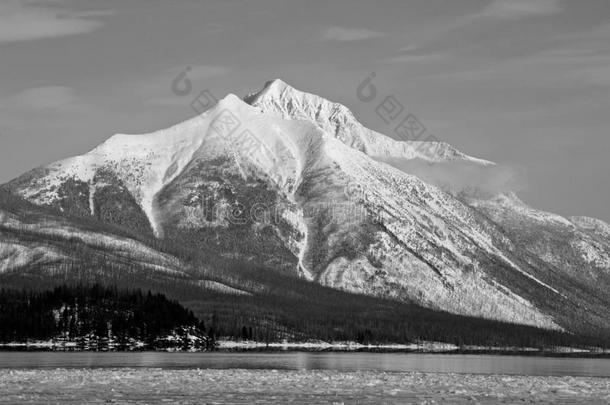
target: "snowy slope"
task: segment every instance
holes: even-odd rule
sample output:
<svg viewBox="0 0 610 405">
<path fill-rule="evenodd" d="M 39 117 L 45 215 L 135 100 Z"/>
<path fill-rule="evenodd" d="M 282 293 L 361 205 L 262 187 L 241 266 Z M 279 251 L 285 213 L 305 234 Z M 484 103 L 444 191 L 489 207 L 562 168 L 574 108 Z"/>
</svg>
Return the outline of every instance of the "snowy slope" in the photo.
<svg viewBox="0 0 610 405">
<path fill-rule="evenodd" d="M 513 193 L 503 193 L 487 199 L 470 199 L 470 205 L 484 212 L 495 222 L 501 225 L 522 248 L 535 255 L 547 263 L 575 275 L 582 280 L 590 279 L 596 282 L 602 277 L 610 275 L 610 226 L 602 221 L 584 217 L 575 217 L 568 219 L 558 215 L 534 209 L 523 202 Z"/>
<path fill-rule="evenodd" d="M 39 219 L 39 213 L 26 211 L 16 213 L 7 210 L 0 205 L 0 217 L 5 218 L 0 224 L 0 273 L 30 267 L 43 268 L 64 262 L 78 263 L 82 259 L 75 254 L 73 246 L 85 246 L 93 252 L 104 252 L 104 259 L 109 265 L 115 261 L 126 260 L 143 268 L 164 274 L 181 275 L 185 267 L 185 263 L 173 256 L 159 252 L 140 242 L 126 237 L 104 232 L 96 232 L 77 225 L 58 216 L 46 215 Z"/>
<path fill-rule="evenodd" d="M 348 180 L 348 184 L 358 184 L 361 194 L 344 202 L 355 215 L 343 216 L 335 212 L 330 221 L 338 229 L 327 238 L 326 245 L 333 247 L 333 240 L 338 240 L 337 245 L 344 247 L 345 239 L 360 232 L 351 260 L 349 255 L 339 256 L 318 271 L 320 280 L 326 284 L 351 290 L 389 296 L 401 299 L 413 299 L 429 306 L 454 312 L 552 327 L 553 321 L 539 312 L 529 300 L 516 294 L 510 285 L 502 286 L 486 273 L 487 267 L 492 263 L 526 278 L 537 287 L 561 300 L 561 293 L 524 270 L 493 244 L 495 236 L 478 223 L 470 209 L 436 187 L 426 184 L 419 179 L 377 162 L 360 152 L 355 152 L 333 139 L 326 143 L 326 152 Z"/>
<path fill-rule="evenodd" d="M 111 171 L 128 190 L 143 210 L 157 235 L 161 233 L 155 215 L 153 202 L 155 195 L 175 178 L 192 160 L 195 153 L 206 143 L 206 149 L 214 148 L 218 151 L 232 153 L 241 150 L 278 184 L 289 192 L 295 185 L 297 174 L 304 158 L 302 149 L 307 148 L 310 141 L 306 134 L 299 136 L 302 131 L 315 131 L 302 124 L 271 119 L 257 120 L 254 115 L 254 109 L 233 95 L 229 95 L 211 110 L 192 119 L 163 130 L 141 135 L 117 134 L 85 155 L 66 159 L 36 170 L 15 181 L 13 189 L 21 196 L 38 204 L 50 205 L 60 198 L 59 188 L 67 180 L 81 181 L 89 185 L 88 201 L 92 201 L 97 188 L 106 185 L 94 177 L 102 170 Z M 233 127 L 223 127 L 221 120 L 231 115 L 239 118 L 237 132 L 232 135 Z M 245 131 L 257 134 L 252 137 L 238 137 Z M 261 144 L 260 148 L 248 149 L 255 143 Z M 92 213 L 95 207 L 89 207 Z"/>
<path fill-rule="evenodd" d="M 598 219 L 587 217 L 580 216 L 582 217 L 573 217 L 569 218 L 572 223 L 582 230 L 589 232 L 601 238 L 610 239 L 610 224 Z"/>
<path fill-rule="evenodd" d="M 59 282 L 70 280 L 82 282 L 106 278 L 115 282 L 123 281 L 132 284 L 136 280 L 145 284 L 155 280 L 165 283 L 169 280 L 202 287 L 207 291 L 216 291 L 231 294 L 247 294 L 248 292 L 229 286 L 216 277 L 210 278 L 205 270 L 195 271 L 189 263 L 176 255 L 160 251 L 124 232 L 114 229 L 104 224 L 97 224 L 93 221 L 67 217 L 51 210 L 37 207 L 13 196 L 0 193 L 0 274 L 3 278 L 2 282 L 14 282 L 21 277 L 29 285 L 37 287 L 44 277 L 55 277 Z"/>
<path fill-rule="evenodd" d="M 19 194 L 25 198 L 40 204 L 50 204 L 59 198 L 58 191 L 60 184 L 68 179 L 72 179 L 84 182 L 90 185 L 89 201 L 91 201 L 98 185 L 94 178 L 99 169 L 110 169 L 136 199 L 147 216 L 154 230 L 158 232 L 152 206 L 154 195 L 177 173 L 188 163 L 193 152 L 199 148 L 203 140 L 202 134 L 210 123 L 203 117 L 196 118 L 161 131 L 145 135 L 130 135 L 116 134 L 87 154 L 63 160 L 44 168 L 45 176 L 33 179 L 25 189 L 19 190 Z"/>
</svg>

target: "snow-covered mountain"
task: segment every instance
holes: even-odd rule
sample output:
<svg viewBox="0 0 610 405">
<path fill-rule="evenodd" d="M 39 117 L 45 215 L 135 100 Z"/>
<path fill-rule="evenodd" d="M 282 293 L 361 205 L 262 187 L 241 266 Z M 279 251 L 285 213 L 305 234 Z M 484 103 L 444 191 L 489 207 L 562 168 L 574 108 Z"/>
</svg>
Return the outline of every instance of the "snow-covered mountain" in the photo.
<svg viewBox="0 0 610 405">
<path fill-rule="evenodd" d="M 469 156 L 444 143 L 399 142 L 362 126 L 347 107 L 295 89 L 278 79 L 243 99 L 230 94 L 205 113 L 167 129 L 144 135 L 115 135 L 89 153 L 36 169 L 5 185 L 5 189 L 39 205 L 50 206 L 70 215 L 90 216 L 156 238 L 170 240 L 201 252 L 212 265 L 217 258 L 235 258 L 274 270 L 302 277 L 336 288 L 417 303 L 450 312 L 556 329 L 606 329 L 609 320 L 610 252 L 609 226 L 600 221 L 582 218 L 567 219 L 530 208 L 511 193 L 484 197 L 452 194 L 381 161 L 385 158 L 426 161 L 432 164 L 458 162 L 487 166 L 493 163 Z"/>
<path fill-rule="evenodd" d="M 360 151 L 372 157 L 381 158 L 400 158 L 413 159 L 417 158 L 432 162 L 438 162 L 460 160 L 489 166 L 491 162 L 469 156 L 459 151 L 447 143 L 441 142 L 425 142 L 419 141 L 401 142 L 367 128 L 358 121 L 347 107 L 341 104 L 332 102 L 316 95 L 300 91 L 290 86 L 280 79 L 271 81 L 267 82 L 261 90 L 244 97 L 244 101 L 257 108 L 265 114 L 273 114 L 289 120 L 306 120 L 315 123 L 320 129 L 351 147 Z"/>
</svg>

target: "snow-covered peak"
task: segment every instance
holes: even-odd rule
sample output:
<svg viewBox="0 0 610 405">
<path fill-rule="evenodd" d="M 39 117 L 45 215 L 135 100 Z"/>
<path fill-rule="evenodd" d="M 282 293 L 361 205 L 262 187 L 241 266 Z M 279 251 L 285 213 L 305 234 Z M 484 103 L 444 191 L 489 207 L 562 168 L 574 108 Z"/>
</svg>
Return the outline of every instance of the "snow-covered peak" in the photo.
<svg viewBox="0 0 610 405">
<path fill-rule="evenodd" d="M 279 78 L 272 80 L 266 82 L 261 90 L 252 94 L 251 96 L 261 97 L 264 95 L 267 97 L 281 97 L 287 93 L 291 91 L 295 91 L 295 89 Z"/>
<path fill-rule="evenodd" d="M 217 111 L 224 108 L 238 111 L 244 108 L 252 108 L 248 104 L 244 102 L 241 98 L 236 95 L 232 93 L 229 93 L 222 99 L 218 103 L 218 104 L 215 108 L 216 112 Z"/>
<path fill-rule="evenodd" d="M 47 205 L 74 207 L 98 215 L 108 202 L 109 214 L 125 211 L 123 202 L 136 202 L 157 236 L 170 238 L 182 229 L 201 231 L 199 241 L 234 241 L 230 236 L 254 235 L 265 243 L 248 245 L 248 256 L 253 245 L 276 255 L 279 244 L 267 243 L 271 229 L 297 259 L 302 273 L 330 286 L 397 299 L 408 299 L 447 311 L 548 327 L 557 327 L 552 318 L 537 308 L 540 289 L 544 300 L 552 294 L 566 298 L 564 285 L 553 274 L 545 275 L 546 266 L 539 270 L 537 256 L 559 268 L 543 244 L 583 252 L 583 263 L 603 269 L 610 268 L 606 244 L 601 238 L 581 237 L 573 249 L 565 235 L 578 228 L 607 229 L 607 225 L 585 220 L 568 219 L 530 208 L 513 193 L 458 198 L 389 163 L 385 159 L 422 159 L 431 162 L 467 162 L 484 165 L 488 162 L 469 157 L 444 142 L 400 142 L 362 126 L 346 106 L 295 89 L 278 78 L 243 100 L 231 93 L 205 112 L 180 124 L 147 134 L 134 135 L 118 134 L 88 153 L 50 165 L 16 180 L 9 188 L 32 202 Z M 228 220 L 233 208 L 240 208 L 246 200 L 273 215 L 277 228 L 266 228 L 257 222 L 248 233 L 214 233 Z M 541 249 L 534 251 L 522 247 L 524 238 L 533 245 L 537 242 L 534 235 L 552 236 L 540 239 Z M 247 252 L 225 245 L 232 258 Z M 576 256 L 564 253 L 552 254 L 566 263 Z M 208 201 L 212 202 L 214 221 L 208 220 Z"/>
<path fill-rule="evenodd" d="M 160 236 L 162 232 L 157 223 L 154 204 L 155 196 L 170 183 L 197 157 L 229 156 L 237 162 L 238 166 L 251 166 L 263 173 L 289 195 L 295 192 L 304 161 L 316 160 L 311 151 L 318 151 L 325 138 L 325 134 L 309 121 L 285 120 L 273 115 L 264 114 L 233 94 L 228 94 L 214 106 L 202 114 L 168 128 L 145 134 L 116 134 L 86 154 L 62 160 L 43 168 L 46 175 L 19 191 L 22 196 L 42 204 L 52 203 L 58 199 L 57 186 L 68 179 L 86 183 L 94 190 L 96 182 L 96 175 L 101 170 L 112 172 L 125 186 L 146 214 L 155 233 Z"/>
<path fill-rule="evenodd" d="M 285 97 L 291 92 L 296 90 L 281 79 L 277 78 L 277 79 L 267 81 L 260 90 L 254 92 L 247 95 L 243 98 L 245 102 L 252 105 L 256 104 L 257 100 L 265 98 L 280 98 Z"/>
<path fill-rule="evenodd" d="M 265 83 L 262 89 L 243 98 L 245 102 L 259 109 L 264 113 L 269 113 L 282 116 L 287 119 L 297 119 L 312 120 L 319 126 L 323 126 L 329 129 L 329 126 L 324 124 L 336 124 L 336 122 L 323 122 L 317 118 L 344 118 L 346 123 L 357 123 L 356 119 L 350 110 L 344 105 L 330 101 L 314 94 L 301 91 L 296 89 L 280 79 L 276 79 Z"/>
<path fill-rule="evenodd" d="M 327 100 L 319 96 L 298 90 L 279 79 L 266 82 L 261 90 L 244 97 L 244 101 L 266 114 L 274 114 L 286 119 L 311 121 L 325 132 L 349 146 L 376 158 L 393 158 L 420 159 L 432 162 L 455 161 L 465 160 L 476 164 L 487 165 L 492 164 L 491 162 L 471 157 L 461 152 L 444 142 L 397 141 L 380 133 L 371 130 L 362 125 L 345 105 Z"/>
<path fill-rule="evenodd" d="M 179 151 L 186 152 L 185 145 L 190 144 L 193 148 L 202 143 L 207 134 L 210 124 L 221 114 L 225 111 L 229 111 L 236 117 L 250 113 L 257 113 L 254 109 L 235 94 L 230 93 L 219 101 L 215 106 L 199 115 L 170 127 L 145 134 L 116 134 L 98 146 L 88 154 L 101 155 L 110 159 L 121 159 L 125 157 L 151 150 L 166 151 L 168 155 L 176 155 Z"/>
</svg>

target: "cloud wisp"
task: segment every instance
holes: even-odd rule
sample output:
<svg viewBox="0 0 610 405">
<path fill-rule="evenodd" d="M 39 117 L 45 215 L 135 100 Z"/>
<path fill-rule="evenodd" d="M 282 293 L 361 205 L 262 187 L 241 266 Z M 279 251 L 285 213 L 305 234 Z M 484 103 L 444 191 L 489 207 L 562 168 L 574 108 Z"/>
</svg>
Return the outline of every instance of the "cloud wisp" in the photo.
<svg viewBox="0 0 610 405">
<path fill-rule="evenodd" d="M 336 41 L 345 42 L 366 40 L 371 39 L 384 37 L 387 35 L 384 33 L 372 30 L 359 28 L 359 29 L 340 27 L 330 27 L 324 31 L 322 35 L 322 40 L 332 41 Z"/>
<path fill-rule="evenodd" d="M 409 174 L 416 176 L 424 181 L 435 185 L 450 193 L 456 194 L 465 193 L 469 195 L 493 195 L 506 192 L 523 190 L 526 185 L 524 173 L 514 168 L 501 165 L 492 165 L 484 166 L 474 163 L 460 161 L 435 163 L 431 165 L 427 162 L 416 159 L 409 160 L 405 159 L 388 158 L 379 160 Z"/>
<path fill-rule="evenodd" d="M 71 110 L 83 104 L 72 88 L 64 86 L 42 86 L 27 89 L 15 94 L 0 102 L 0 108 L 18 112 L 31 112 L 60 111 Z"/>
<path fill-rule="evenodd" d="M 502 19 L 518 19 L 533 16 L 544 16 L 556 14 L 562 11 L 563 7 L 559 0 L 538 0 L 534 1 L 530 0 L 495 0 L 485 7 L 480 13 L 476 14 L 476 17 L 486 17 Z"/>
<path fill-rule="evenodd" d="M 61 2 L 53 1 L 49 2 L 16 0 L 1 0 L 0 5 L 0 43 L 24 41 L 65 36 L 91 32 L 101 27 L 104 23 L 98 19 L 104 16 L 112 15 L 114 11 L 108 10 L 73 11 L 61 7 Z"/>
</svg>

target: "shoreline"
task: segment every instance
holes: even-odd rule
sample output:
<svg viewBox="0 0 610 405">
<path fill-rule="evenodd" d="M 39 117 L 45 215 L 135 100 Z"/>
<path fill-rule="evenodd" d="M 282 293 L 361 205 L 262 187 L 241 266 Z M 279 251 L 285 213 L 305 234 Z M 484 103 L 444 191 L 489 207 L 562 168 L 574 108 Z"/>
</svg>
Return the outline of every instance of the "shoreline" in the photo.
<svg viewBox="0 0 610 405">
<path fill-rule="evenodd" d="M 0 352 L 13 352 L 17 351 L 38 352 L 141 352 L 184 352 L 197 353 L 230 352 L 276 352 L 280 351 L 291 352 L 390 352 L 436 354 L 467 354 L 528 355 L 586 357 L 610 357 L 610 349 L 595 348 L 551 347 L 544 348 L 522 347 L 504 347 L 465 345 L 461 346 L 439 342 L 422 342 L 406 344 L 362 344 L 351 341 L 330 342 L 318 341 L 294 342 L 270 342 L 244 341 L 222 339 L 216 341 L 215 347 L 211 350 L 192 349 L 184 350 L 173 348 L 148 348 L 143 345 L 138 345 L 125 349 L 114 347 L 80 349 L 74 342 L 35 341 L 29 342 L 13 342 L 0 344 Z"/>
<path fill-rule="evenodd" d="M 355 342 L 324 342 L 320 341 L 306 342 L 262 342 L 248 341 L 220 340 L 216 344 L 217 350 L 224 351 L 313 351 L 358 352 L 395 352 L 436 354 L 506 354 L 562 356 L 605 357 L 610 355 L 610 349 L 596 348 L 587 349 L 568 347 L 550 347 L 546 348 L 481 346 L 469 345 L 459 346 L 452 344 L 440 342 L 425 342 L 405 344 L 370 344 L 366 345 Z"/>
</svg>

